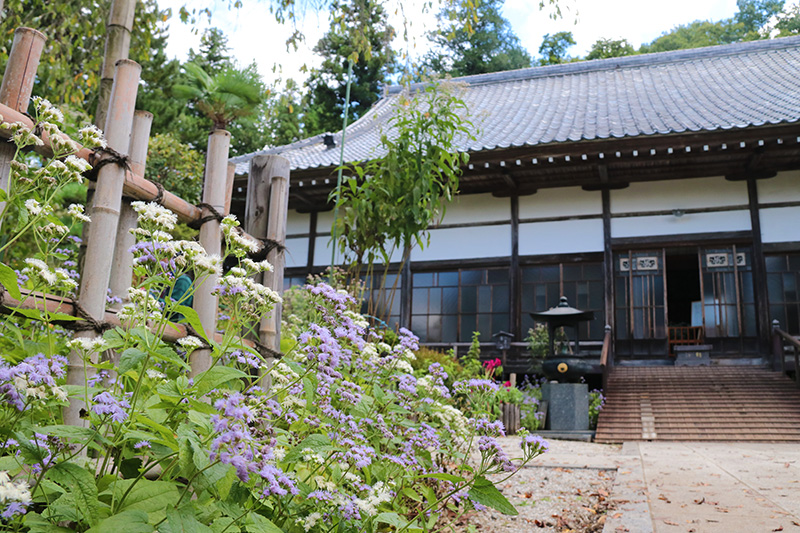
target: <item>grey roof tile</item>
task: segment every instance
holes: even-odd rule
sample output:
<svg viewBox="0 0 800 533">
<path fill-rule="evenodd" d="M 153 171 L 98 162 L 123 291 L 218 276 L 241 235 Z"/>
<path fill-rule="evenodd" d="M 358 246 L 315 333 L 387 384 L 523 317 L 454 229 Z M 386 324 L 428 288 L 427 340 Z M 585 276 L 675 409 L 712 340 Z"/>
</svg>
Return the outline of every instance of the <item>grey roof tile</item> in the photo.
<svg viewBox="0 0 800 533">
<path fill-rule="evenodd" d="M 517 70 L 459 78 L 454 80 L 467 83 L 463 96 L 478 132 L 477 140 L 458 139 L 459 149 L 473 152 L 556 143 L 738 128 L 800 121 L 800 36 L 771 40 Z M 344 161 L 358 161 L 380 156 L 380 137 L 399 95 L 399 88 L 390 88 L 388 95 L 380 100 L 362 117 L 347 128 Z M 250 159 L 257 154 L 281 154 L 289 158 L 294 170 L 338 166 L 341 132 L 333 134 L 338 147 L 328 150 L 323 143 L 324 135 L 234 158 L 238 174 L 247 173 Z"/>
</svg>

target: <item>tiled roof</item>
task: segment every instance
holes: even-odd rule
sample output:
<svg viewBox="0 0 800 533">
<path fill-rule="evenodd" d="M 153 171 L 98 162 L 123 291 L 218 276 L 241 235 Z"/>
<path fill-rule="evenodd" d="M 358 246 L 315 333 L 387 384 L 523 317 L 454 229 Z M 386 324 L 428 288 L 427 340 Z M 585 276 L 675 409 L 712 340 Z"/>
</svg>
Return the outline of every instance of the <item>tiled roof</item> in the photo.
<svg viewBox="0 0 800 533">
<path fill-rule="evenodd" d="M 533 68 L 457 78 L 453 81 L 468 83 L 463 96 L 478 132 L 476 141 L 459 141 L 460 149 L 474 153 L 504 148 L 590 140 L 730 129 L 800 121 L 800 36 L 778 39 Z M 393 88 L 364 115 L 347 128 L 344 161 L 359 161 L 379 156 L 379 137 L 399 96 L 399 88 Z M 248 173 L 249 159 L 258 154 L 280 154 L 289 158 L 293 170 L 339 166 L 341 132 L 332 134 L 337 146 L 330 150 L 323 142 L 324 134 L 291 144 L 233 158 L 239 174 Z"/>
</svg>

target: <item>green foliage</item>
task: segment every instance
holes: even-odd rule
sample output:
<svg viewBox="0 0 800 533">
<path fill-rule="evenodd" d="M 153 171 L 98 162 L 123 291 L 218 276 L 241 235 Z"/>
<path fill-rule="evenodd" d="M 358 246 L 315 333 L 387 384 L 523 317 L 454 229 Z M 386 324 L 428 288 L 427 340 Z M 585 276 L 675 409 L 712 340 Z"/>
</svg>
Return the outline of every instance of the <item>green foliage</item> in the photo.
<svg viewBox="0 0 800 533">
<path fill-rule="evenodd" d="M 625 39 L 619 39 L 601 38 L 594 43 L 591 48 L 585 59 L 587 60 L 612 58 L 626 56 L 635 54 L 636 52 L 632 45 Z"/>
<path fill-rule="evenodd" d="M 429 239 L 428 228 L 443 215 L 446 202 L 452 199 L 458 188 L 461 166 L 468 162 L 468 154 L 457 152 L 457 138 L 473 138 L 465 104 L 459 97 L 456 87 L 448 83 L 431 84 L 420 91 L 402 95 L 389 122 L 389 128 L 381 137 L 381 148 L 386 152 L 385 156 L 351 166 L 352 176 L 346 179 L 337 202 L 339 217 L 335 222 L 339 248 L 357 265 L 372 264 L 377 259 L 388 265 L 394 249 L 408 249 L 416 244 L 423 249 Z"/>
<path fill-rule="evenodd" d="M 545 34 L 539 49 L 539 53 L 542 57 L 539 61 L 539 65 L 550 65 L 566 63 L 571 60 L 567 53 L 568 49 L 576 44 L 572 32 L 561 31 L 554 34 Z"/>
<path fill-rule="evenodd" d="M 424 375 L 432 364 L 439 363 L 448 375 L 448 379 L 444 383 L 450 387 L 454 381 L 466 378 L 465 370 L 461 363 L 455 355 L 452 350 L 444 352 L 428 348 L 424 346 L 415 351 L 415 359 L 410 362 L 417 375 Z"/>
<path fill-rule="evenodd" d="M 352 82 L 350 89 L 350 122 L 362 116 L 379 99 L 381 87 L 389 82 L 389 77 L 396 71 L 396 55 L 391 46 L 396 31 L 388 24 L 388 15 L 383 5 L 375 0 L 334 0 L 332 8 L 339 14 L 332 19 L 329 31 L 320 39 L 313 50 L 324 59 L 319 68 L 312 71 L 306 83 L 309 89 L 307 107 L 303 119 L 306 136 L 338 131 L 342 128 L 346 93 L 348 66 L 348 59 L 353 60 Z"/>
<path fill-rule="evenodd" d="M 590 428 L 594 430 L 597 426 L 598 417 L 600 412 L 603 408 L 605 400 L 605 397 L 602 390 L 592 390 L 589 394 L 589 414 Z"/>
<path fill-rule="evenodd" d="M 199 202 L 202 188 L 204 169 L 204 159 L 201 153 L 194 150 L 189 146 L 180 142 L 173 134 L 157 134 L 150 139 L 145 177 L 150 180 L 160 183 L 169 191 L 191 203 Z"/>
<path fill-rule="evenodd" d="M 472 335 L 471 343 L 467 353 L 462 359 L 462 363 L 465 373 L 465 377 L 477 377 L 483 375 L 483 367 L 481 366 L 480 357 L 481 352 L 479 339 L 480 333 L 475 330 Z"/>
<path fill-rule="evenodd" d="M 773 32 L 769 36 L 780 37 L 796 35 L 800 34 L 800 4 L 793 4 L 787 6 L 782 12 L 776 15 L 774 27 L 767 29 Z"/>
<path fill-rule="evenodd" d="M 540 385 L 532 383 L 526 380 L 519 389 L 522 395 L 522 400 L 520 404 L 520 412 L 521 414 L 520 425 L 530 431 L 536 431 L 541 429 L 541 418 L 539 412 L 542 395 Z"/>
<path fill-rule="evenodd" d="M 784 7 L 785 0 L 736 0 L 738 11 L 734 17 L 735 21 L 742 25 L 742 31 L 746 34 L 757 38 L 758 31 L 774 16 L 781 12 Z"/>
<path fill-rule="evenodd" d="M 437 15 L 439 30 L 429 33 L 428 38 L 434 47 L 423 57 L 422 68 L 428 75 L 446 74 L 454 77 L 531 67 L 531 57 L 514 33 L 508 21 L 501 14 L 502 0 L 488 0 L 476 3 L 474 7 L 469 3 L 459 3 L 447 4 Z M 475 10 L 475 17 L 470 19 L 470 13 Z M 465 25 L 464 20 L 469 18 L 470 24 Z"/>
</svg>

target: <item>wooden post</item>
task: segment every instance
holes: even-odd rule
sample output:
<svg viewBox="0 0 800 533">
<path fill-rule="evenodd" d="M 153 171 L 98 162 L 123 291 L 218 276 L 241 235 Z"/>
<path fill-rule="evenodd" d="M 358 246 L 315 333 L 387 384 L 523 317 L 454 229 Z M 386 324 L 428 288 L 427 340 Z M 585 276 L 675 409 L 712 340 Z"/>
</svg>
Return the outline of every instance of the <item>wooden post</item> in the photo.
<svg viewBox="0 0 800 533">
<path fill-rule="evenodd" d="M 98 174 L 95 198 L 95 206 L 92 212 L 93 221 L 90 226 L 87 244 L 85 265 L 79 300 L 85 311 L 95 320 L 102 321 L 105 316 L 106 295 L 109 282 L 113 255 L 108 251 L 114 247 L 121 204 L 123 185 L 125 177 L 125 168 L 116 164 L 102 166 Z M 114 79 L 105 133 L 108 146 L 123 155 L 128 152 L 141 66 L 131 60 L 120 60 L 117 64 L 117 72 Z M 67 375 L 67 384 L 84 386 L 86 377 L 81 356 L 74 352 L 70 352 Z M 64 423 L 72 425 L 83 425 L 79 412 L 85 406 L 82 400 L 72 399 L 64 412 Z M 95 337 L 99 333 L 91 331 L 76 332 L 75 337 Z"/>
<path fill-rule="evenodd" d="M 226 195 L 224 205 L 224 211 L 221 213 L 226 216 L 230 214 L 231 210 L 232 197 L 233 191 L 233 187 L 235 178 L 235 174 L 236 164 L 229 162 L 227 167 L 226 186 Z"/>
<path fill-rule="evenodd" d="M 282 294 L 285 260 L 282 247 L 285 243 L 287 214 L 288 208 L 290 163 L 288 159 L 275 155 L 259 155 L 252 159 L 248 184 L 247 204 L 245 218 L 250 227 L 251 235 L 257 238 L 265 238 L 279 245 L 268 252 L 267 259 L 273 266 L 273 272 L 264 272 L 262 284 Z M 280 348 L 280 325 L 281 307 L 279 303 L 270 315 L 263 317 L 259 329 L 259 339 L 262 344 L 277 352 Z"/>
<path fill-rule="evenodd" d="M 105 126 L 116 63 L 121 59 L 127 59 L 129 55 L 130 44 L 136 4 L 136 0 L 112 0 L 107 27 L 107 34 L 105 46 L 104 60 L 101 73 L 100 90 L 95 116 L 95 125 L 102 130 Z"/>
<path fill-rule="evenodd" d="M 6 68 L 0 87 L 0 102 L 19 112 L 23 113 L 27 111 L 38 66 L 46 38 L 42 33 L 30 28 L 21 27 L 15 31 L 12 47 L 10 51 Z M 10 165 L 16 151 L 15 145 L 10 142 L 0 142 L 0 189 L 7 192 L 9 183 Z M 0 214 L 5 210 L 5 202 L 0 202 Z"/>
<path fill-rule="evenodd" d="M 204 178 L 203 203 L 213 206 L 219 213 L 223 213 L 226 194 L 228 156 L 231 136 L 227 130 L 213 130 L 209 135 Z M 213 336 L 216 330 L 218 306 L 216 297 L 212 293 L 219 277 L 212 273 L 204 279 L 195 290 L 193 307 L 197 312 L 207 336 Z M 209 255 L 222 255 L 220 224 L 218 220 L 212 219 L 202 225 L 200 231 L 200 243 Z M 211 353 L 209 349 L 200 349 L 191 353 L 189 360 L 191 368 L 189 376 L 193 377 L 211 368 Z M 204 206 L 202 215 L 209 216 L 213 213 Z"/>
<path fill-rule="evenodd" d="M 135 238 L 131 231 L 137 224 L 137 213 L 131 208 L 131 199 L 124 196 L 121 206 L 120 216 L 118 224 L 109 286 L 112 296 L 124 298 L 128 289 L 131 285 L 133 269 L 133 255 L 129 250 L 135 243 Z M 131 169 L 135 174 L 144 175 L 150 131 L 153 119 L 153 115 L 147 111 L 137 110 L 134 115 L 129 152 Z M 112 307 L 119 308 L 120 304 Z"/>
</svg>

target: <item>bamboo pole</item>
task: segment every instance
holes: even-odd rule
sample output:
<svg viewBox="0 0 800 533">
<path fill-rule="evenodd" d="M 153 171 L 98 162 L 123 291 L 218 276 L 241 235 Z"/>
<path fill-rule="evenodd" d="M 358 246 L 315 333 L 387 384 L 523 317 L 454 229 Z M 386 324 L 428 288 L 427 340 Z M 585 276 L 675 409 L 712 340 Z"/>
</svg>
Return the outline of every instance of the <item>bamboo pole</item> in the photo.
<svg viewBox="0 0 800 533">
<path fill-rule="evenodd" d="M 278 244 L 270 250 L 266 258 L 273 266 L 273 271 L 264 273 L 262 283 L 280 294 L 283 292 L 285 257 L 283 250 L 285 243 L 289 193 L 289 184 L 290 162 L 285 157 L 273 155 L 258 156 L 268 159 L 264 163 L 266 172 L 269 176 L 270 186 L 267 234 L 267 240 Z M 280 321 L 282 306 L 278 302 L 270 315 L 262 317 L 259 332 L 259 337 L 262 343 L 275 352 L 280 352 Z M 272 363 L 268 358 L 268 364 Z"/>
<path fill-rule="evenodd" d="M 116 63 L 121 59 L 127 59 L 129 55 L 130 44 L 136 4 L 136 0 L 112 0 L 107 27 L 107 35 L 105 45 L 104 60 L 101 73 L 98 102 L 95 115 L 95 125 L 99 128 L 105 128 Z"/>
<path fill-rule="evenodd" d="M 124 299 L 128 289 L 131 285 L 133 270 L 133 255 L 129 250 L 135 243 L 135 236 L 130 232 L 137 226 L 137 214 L 131 206 L 131 198 L 123 197 L 116 236 L 109 288 L 112 296 Z M 148 144 L 153 115 L 147 111 L 137 110 L 134 114 L 133 124 L 129 152 L 131 170 L 137 174 L 143 175 L 146 164 Z"/>
<path fill-rule="evenodd" d="M 1 302 L 0 307 L 0 314 L 8 315 L 14 313 L 18 309 L 27 309 L 43 311 L 50 313 L 61 313 L 75 317 L 80 317 L 71 300 L 63 297 L 36 292 L 29 292 L 23 289 L 21 291 L 24 297 L 22 301 L 18 301 L 7 292 L 0 289 Z M 188 334 L 184 325 L 171 322 L 169 327 L 163 328 L 161 339 L 167 342 L 174 342 Z M 113 327 L 122 327 L 126 326 L 117 317 L 117 310 L 105 310 L 103 321 Z M 256 344 L 247 339 L 239 339 L 240 342 L 249 347 L 254 348 Z M 155 326 L 148 326 L 151 332 L 159 334 L 159 329 Z M 217 342 L 222 342 L 223 335 L 216 333 L 214 337 Z"/>
<path fill-rule="evenodd" d="M 111 164 L 101 168 L 98 175 L 94 206 L 92 211 L 93 221 L 90 227 L 87 242 L 86 259 L 79 299 L 80 303 L 89 316 L 101 322 L 105 316 L 105 302 L 110 276 L 112 255 L 108 250 L 113 247 L 119 218 L 125 172 L 121 165 Z M 123 155 L 128 151 L 141 66 L 132 61 L 124 59 L 118 62 L 112 90 L 105 132 L 108 146 Z M 87 377 L 81 355 L 71 351 L 68 359 L 67 384 L 84 386 Z M 64 412 L 64 423 L 72 425 L 82 425 L 84 421 L 80 418 L 80 410 L 85 406 L 82 400 L 72 399 Z M 93 337 L 98 335 L 95 331 L 76 332 L 75 337 Z"/>
<path fill-rule="evenodd" d="M 39 63 L 46 38 L 42 33 L 30 28 L 21 27 L 15 31 L 14 37 L 5 72 L 0 87 L 0 103 L 21 114 L 27 111 Z M 15 144 L 9 142 L 0 143 L 0 189 L 8 191 L 10 172 L 10 164 L 16 152 Z M 0 202 L 0 214 L 5 210 L 5 202 Z M 5 114 L 2 119 L 9 121 Z"/>
<path fill-rule="evenodd" d="M 228 131 L 217 129 L 209 134 L 204 180 L 203 203 L 211 205 L 221 214 L 224 210 L 228 170 L 228 160 L 231 135 Z M 211 293 L 217 284 L 218 276 L 211 273 L 196 289 L 194 295 L 194 308 L 198 314 L 202 325 L 207 335 L 212 335 L 216 332 L 217 314 L 217 297 Z M 208 255 L 222 255 L 220 224 L 218 220 L 212 218 L 201 226 L 199 240 Z M 189 361 L 191 368 L 189 376 L 193 377 L 211 368 L 211 354 L 209 349 L 200 349 L 191 353 Z M 204 216 L 213 215 L 210 209 L 203 207 Z"/>
<path fill-rule="evenodd" d="M 230 214 L 235 177 L 236 164 L 229 162 L 227 167 L 226 190 L 226 195 L 224 205 L 224 210 L 222 213 L 226 216 Z"/>
</svg>

